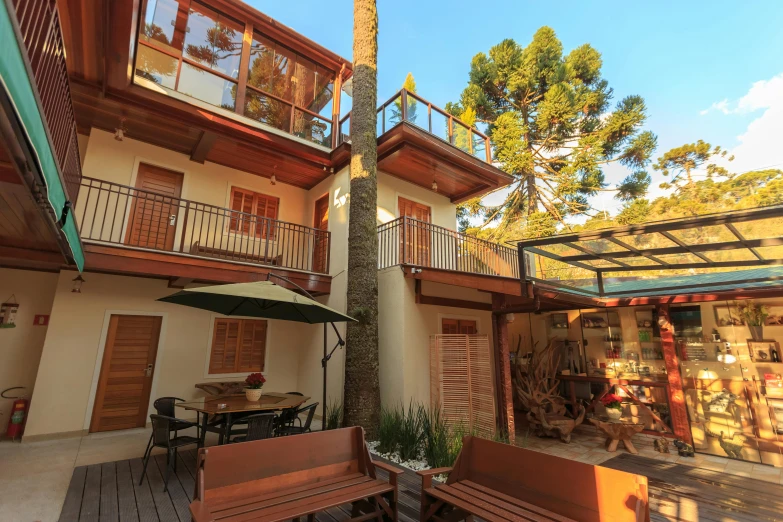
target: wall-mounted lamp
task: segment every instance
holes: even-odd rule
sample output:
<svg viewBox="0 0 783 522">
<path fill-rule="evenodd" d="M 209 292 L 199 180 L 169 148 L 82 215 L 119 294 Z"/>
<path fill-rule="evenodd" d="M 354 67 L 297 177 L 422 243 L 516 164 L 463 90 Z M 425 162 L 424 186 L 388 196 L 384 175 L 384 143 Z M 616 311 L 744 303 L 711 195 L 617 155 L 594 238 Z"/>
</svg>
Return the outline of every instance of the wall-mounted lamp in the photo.
<svg viewBox="0 0 783 522">
<path fill-rule="evenodd" d="M 123 141 L 125 132 L 126 132 L 125 127 L 125 123 L 126 119 L 121 117 L 120 121 L 120 125 L 115 129 L 115 134 L 114 139 L 117 141 Z"/>
<path fill-rule="evenodd" d="M 276 176 L 273 174 L 270 178 L 270 184 L 272 185 L 276 185 Z"/>
<path fill-rule="evenodd" d="M 72 280 L 73 287 L 72 288 L 72 293 L 81 293 L 81 289 L 82 285 L 85 281 L 81 275 L 80 273 L 77 277 Z"/>
<path fill-rule="evenodd" d="M 438 186 L 435 180 L 433 180 L 431 187 L 433 191 L 437 192 L 438 190 Z"/>
</svg>

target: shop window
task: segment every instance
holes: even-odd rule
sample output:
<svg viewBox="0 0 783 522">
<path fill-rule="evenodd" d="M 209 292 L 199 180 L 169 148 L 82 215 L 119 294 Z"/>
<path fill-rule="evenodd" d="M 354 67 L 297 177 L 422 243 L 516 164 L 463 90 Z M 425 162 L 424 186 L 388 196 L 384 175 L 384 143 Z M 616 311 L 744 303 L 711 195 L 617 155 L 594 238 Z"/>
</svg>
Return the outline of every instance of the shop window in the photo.
<svg viewBox="0 0 783 522">
<path fill-rule="evenodd" d="M 212 342 L 210 347 L 209 374 L 265 372 L 267 321 L 261 320 L 215 318 Z"/>
</svg>

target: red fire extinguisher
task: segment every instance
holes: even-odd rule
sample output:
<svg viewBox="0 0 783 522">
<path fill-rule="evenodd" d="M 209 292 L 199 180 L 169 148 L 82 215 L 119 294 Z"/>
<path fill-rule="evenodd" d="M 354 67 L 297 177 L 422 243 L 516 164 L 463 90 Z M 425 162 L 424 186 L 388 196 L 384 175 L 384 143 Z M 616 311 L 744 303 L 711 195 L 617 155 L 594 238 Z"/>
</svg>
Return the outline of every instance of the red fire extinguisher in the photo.
<svg viewBox="0 0 783 522">
<path fill-rule="evenodd" d="M 0 397 L 7 399 L 14 399 L 11 409 L 11 413 L 8 424 L 6 435 L 14 441 L 18 436 L 20 439 L 24 431 L 29 405 L 29 399 L 20 396 L 14 397 L 7 397 L 6 393 L 13 390 L 24 390 L 24 387 L 12 387 L 0 392 Z"/>
</svg>

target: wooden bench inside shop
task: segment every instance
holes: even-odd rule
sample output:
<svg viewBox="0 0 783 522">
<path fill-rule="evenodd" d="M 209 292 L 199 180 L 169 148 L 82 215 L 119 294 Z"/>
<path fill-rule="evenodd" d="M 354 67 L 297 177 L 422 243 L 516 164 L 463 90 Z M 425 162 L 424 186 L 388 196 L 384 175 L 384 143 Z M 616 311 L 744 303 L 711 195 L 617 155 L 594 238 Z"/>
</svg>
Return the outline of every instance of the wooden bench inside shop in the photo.
<svg viewBox="0 0 783 522">
<path fill-rule="evenodd" d="M 440 522 L 477 518 L 488 522 L 523 521 L 583 521 L 646 522 L 650 520 L 646 477 L 578 462 L 479 438 L 468 436 L 453 468 L 441 468 L 417 472 L 422 478 L 421 522 L 433 521 Z M 448 474 L 447 483 L 433 485 L 433 475 Z"/>
<path fill-rule="evenodd" d="M 316 513 L 344 504 L 353 504 L 351 521 L 386 518 L 397 522 L 397 476 L 403 471 L 370 458 L 362 427 L 349 428 L 200 449 L 198 455 L 195 497 L 189 508 L 194 522 L 218 521 L 222 522 L 260 520 L 267 522 L 275 522 L 306 517 L 312 522 Z M 376 476 L 376 466 L 389 472 L 389 481 L 379 480 Z"/>
</svg>

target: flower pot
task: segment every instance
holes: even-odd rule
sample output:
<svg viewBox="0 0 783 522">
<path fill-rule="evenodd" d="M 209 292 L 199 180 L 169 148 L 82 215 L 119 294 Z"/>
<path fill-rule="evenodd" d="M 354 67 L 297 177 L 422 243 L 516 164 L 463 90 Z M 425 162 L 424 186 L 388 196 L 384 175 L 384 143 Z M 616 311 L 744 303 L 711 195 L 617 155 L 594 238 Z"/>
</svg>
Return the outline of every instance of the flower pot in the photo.
<svg viewBox="0 0 783 522">
<path fill-rule="evenodd" d="M 262 393 L 262 388 L 253 389 L 249 388 L 245 388 L 246 400 L 253 402 L 260 400 Z"/>
<path fill-rule="evenodd" d="M 606 408 L 606 413 L 610 420 L 618 420 L 621 418 L 622 414 L 622 409 L 608 408 Z"/>
<path fill-rule="evenodd" d="M 750 331 L 751 338 L 755 341 L 759 341 L 763 340 L 763 326 L 759 325 L 757 326 L 748 326 L 748 327 Z"/>
</svg>

